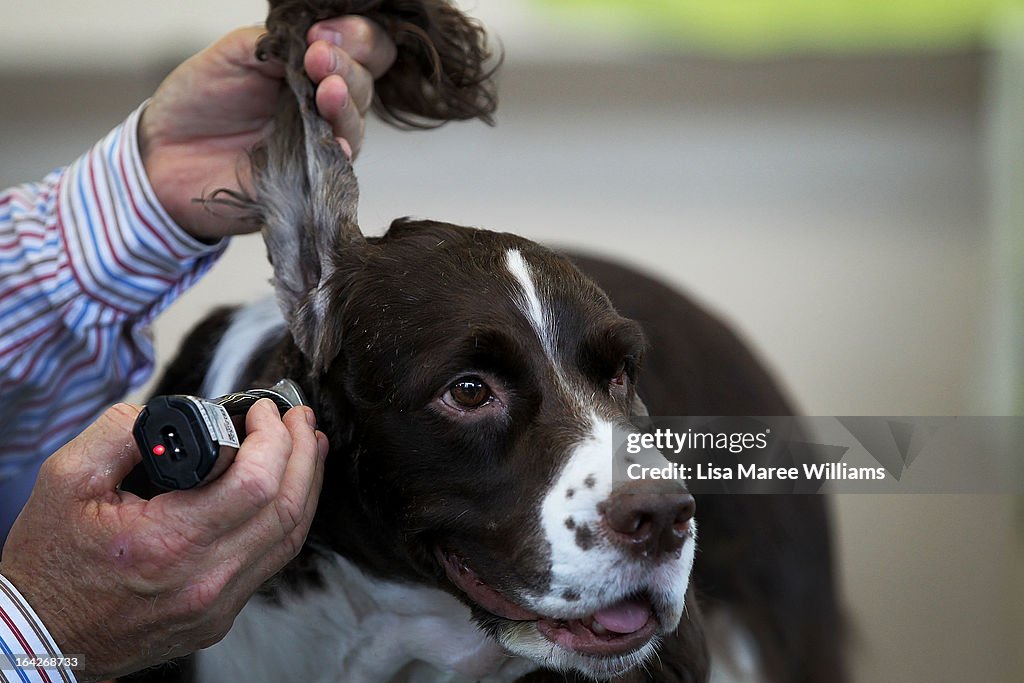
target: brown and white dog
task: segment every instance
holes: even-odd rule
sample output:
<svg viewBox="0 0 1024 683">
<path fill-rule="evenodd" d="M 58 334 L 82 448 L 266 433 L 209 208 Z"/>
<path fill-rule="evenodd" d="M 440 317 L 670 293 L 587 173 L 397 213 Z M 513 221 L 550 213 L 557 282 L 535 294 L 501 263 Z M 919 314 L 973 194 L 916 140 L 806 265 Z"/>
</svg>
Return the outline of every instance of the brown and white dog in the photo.
<svg viewBox="0 0 1024 683">
<path fill-rule="evenodd" d="M 277 301 L 216 313 L 195 329 L 156 392 L 216 395 L 289 377 L 301 384 L 331 442 L 323 492 L 308 543 L 293 564 L 247 605 L 224 640 L 181 666 L 143 674 L 134 680 L 269 681 L 401 681 L 726 680 L 839 683 L 844 680 L 825 511 L 819 497 L 711 496 L 700 500 L 701 554 L 696 556 L 695 500 L 682 488 L 612 480 L 612 427 L 629 428 L 630 415 L 783 415 L 790 410 L 772 381 L 730 331 L 681 295 L 633 271 L 591 259 L 571 259 L 517 236 L 431 221 L 398 219 L 381 238 L 365 238 L 356 223 L 357 188 L 350 164 L 311 107 L 311 87 L 301 70 L 304 30 L 323 16 L 359 11 L 379 22 L 397 38 L 400 61 L 378 89 L 379 103 L 391 119 L 407 123 L 489 115 L 494 105 L 483 63 L 487 53 L 481 29 L 440 0 L 323 2 L 274 1 L 263 50 L 284 63 L 300 106 L 283 114 L 267 146 L 253 153 L 257 201 L 237 194 L 225 200 L 246 209 L 261 223 L 274 269 Z"/>
</svg>

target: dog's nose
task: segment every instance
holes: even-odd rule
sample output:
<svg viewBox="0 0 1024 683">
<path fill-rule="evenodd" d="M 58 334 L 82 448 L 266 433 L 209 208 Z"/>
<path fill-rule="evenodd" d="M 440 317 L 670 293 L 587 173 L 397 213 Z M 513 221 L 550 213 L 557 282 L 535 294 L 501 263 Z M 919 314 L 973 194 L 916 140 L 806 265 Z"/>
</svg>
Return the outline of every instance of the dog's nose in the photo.
<svg viewBox="0 0 1024 683">
<path fill-rule="evenodd" d="M 600 508 L 611 541 L 622 548 L 644 557 L 656 558 L 665 555 L 678 553 L 690 532 L 690 521 L 694 516 L 696 504 L 692 495 L 675 487 L 671 490 L 653 490 L 638 482 L 632 482 L 617 488 Z"/>
</svg>

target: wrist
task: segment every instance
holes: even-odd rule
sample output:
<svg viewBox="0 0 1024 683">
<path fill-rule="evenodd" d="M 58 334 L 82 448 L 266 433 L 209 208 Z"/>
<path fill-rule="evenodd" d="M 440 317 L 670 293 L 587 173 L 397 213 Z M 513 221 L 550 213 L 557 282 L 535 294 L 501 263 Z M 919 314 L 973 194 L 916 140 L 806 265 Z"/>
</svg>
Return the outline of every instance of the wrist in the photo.
<svg viewBox="0 0 1024 683">
<path fill-rule="evenodd" d="M 38 580 L 39 572 L 21 572 L 9 563 L 0 563 L 0 611 L 5 617 L 0 623 L 0 636 L 6 630 L 12 633 L 21 651 L 16 651 L 19 656 L 23 655 L 27 659 L 45 662 L 37 665 L 49 670 L 73 670 L 75 679 L 81 683 L 102 678 L 102 674 L 91 671 L 89 650 L 83 642 L 69 636 L 67 617 L 69 613 L 80 613 L 75 606 L 60 605 L 60 597 L 47 588 L 45 580 Z"/>
<path fill-rule="evenodd" d="M 162 141 L 162 135 L 158 117 L 152 115 L 148 101 L 142 105 L 137 128 L 136 139 L 137 149 L 142 169 L 157 201 L 174 224 L 180 227 L 183 232 L 205 243 L 209 243 L 217 240 L 208 240 L 189 225 L 188 207 L 181 206 L 177 199 L 181 194 L 176 187 L 176 180 L 165 171 L 162 156 L 165 145 Z"/>
<path fill-rule="evenodd" d="M 213 136 L 209 135 L 183 139 L 170 122 L 162 104 L 154 100 L 144 106 L 133 134 L 142 182 L 150 188 L 155 201 L 178 231 L 204 246 L 216 245 L 226 236 L 253 232 L 259 227 L 249 219 L 247 212 L 232 204 L 233 196 L 224 197 L 227 201 L 205 202 L 221 189 L 236 191 L 247 184 L 248 158 L 242 149 L 255 143 L 256 137 L 244 132 L 241 137 L 253 137 L 251 142 L 234 135 Z"/>
<path fill-rule="evenodd" d="M 125 143 L 129 146 L 128 153 L 134 156 L 134 162 L 130 165 L 136 176 L 134 182 L 152 198 L 151 207 L 157 215 L 155 226 L 184 247 L 185 251 L 198 255 L 221 243 L 221 236 L 205 229 L 197 218 L 204 209 L 196 202 L 187 177 L 182 176 L 191 170 L 191 165 L 182 161 L 189 153 L 175 144 L 162 123 L 165 117 L 155 114 L 153 100 L 147 100 L 128 118 Z"/>
</svg>

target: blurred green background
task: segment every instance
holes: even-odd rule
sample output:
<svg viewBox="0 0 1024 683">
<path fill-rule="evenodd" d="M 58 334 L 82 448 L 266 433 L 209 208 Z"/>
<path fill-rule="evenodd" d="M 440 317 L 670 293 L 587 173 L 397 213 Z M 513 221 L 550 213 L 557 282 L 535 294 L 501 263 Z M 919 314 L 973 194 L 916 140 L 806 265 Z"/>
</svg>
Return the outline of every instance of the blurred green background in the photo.
<svg viewBox="0 0 1024 683">
<path fill-rule="evenodd" d="M 599 27 L 605 30 L 629 33 L 666 46 L 679 46 L 739 55 L 790 52 L 860 52 L 876 50 L 927 50 L 960 48 L 985 42 L 1008 11 L 1024 7 L 1023 0 L 533 0 L 537 5 L 552 10 L 553 16 Z"/>
</svg>

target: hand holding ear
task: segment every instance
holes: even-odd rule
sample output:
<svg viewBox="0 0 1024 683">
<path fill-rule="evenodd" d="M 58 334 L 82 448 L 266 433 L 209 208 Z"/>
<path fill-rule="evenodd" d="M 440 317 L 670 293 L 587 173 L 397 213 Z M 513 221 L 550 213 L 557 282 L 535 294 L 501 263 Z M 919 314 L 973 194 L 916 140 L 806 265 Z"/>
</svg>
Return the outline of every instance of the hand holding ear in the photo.
<svg viewBox="0 0 1024 683">
<path fill-rule="evenodd" d="M 302 545 L 316 509 L 327 450 L 327 438 L 315 429 L 312 411 L 307 407 L 294 408 L 281 419 L 272 401 L 257 401 L 246 417 L 247 435 L 231 467 L 221 477 L 203 488 L 165 493 L 147 501 L 118 489 L 118 484 L 141 459 L 130 434 L 138 409 L 125 404 L 115 405 L 85 431 L 44 463 L 29 501 L 12 528 L 0 561 L 0 572 L 25 596 L 65 655 L 81 656 L 84 669 L 76 673 L 82 682 L 125 674 L 215 644 L 227 633 L 235 617 L 256 589 L 294 557 Z"/>
<path fill-rule="evenodd" d="M 248 150 L 266 137 L 285 95 L 282 65 L 255 59 L 255 44 L 264 31 L 259 28 L 237 29 L 179 66 L 162 82 L 145 111 L 139 125 L 140 152 L 147 173 L 159 201 L 177 223 L 197 238 L 212 239 L 251 231 L 258 227 L 240 219 L 225 207 L 210 208 L 194 201 L 222 188 L 237 189 L 248 182 Z M 348 16 L 321 22 L 311 27 L 305 65 L 310 78 L 317 84 L 316 101 L 319 112 L 330 124 L 349 156 L 357 153 L 362 143 L 365 118 L 373 98 L 373 81 L 385 72 L 395 60 L 396 48 L 379 26 L 362 17 Z"/>
</svg>

